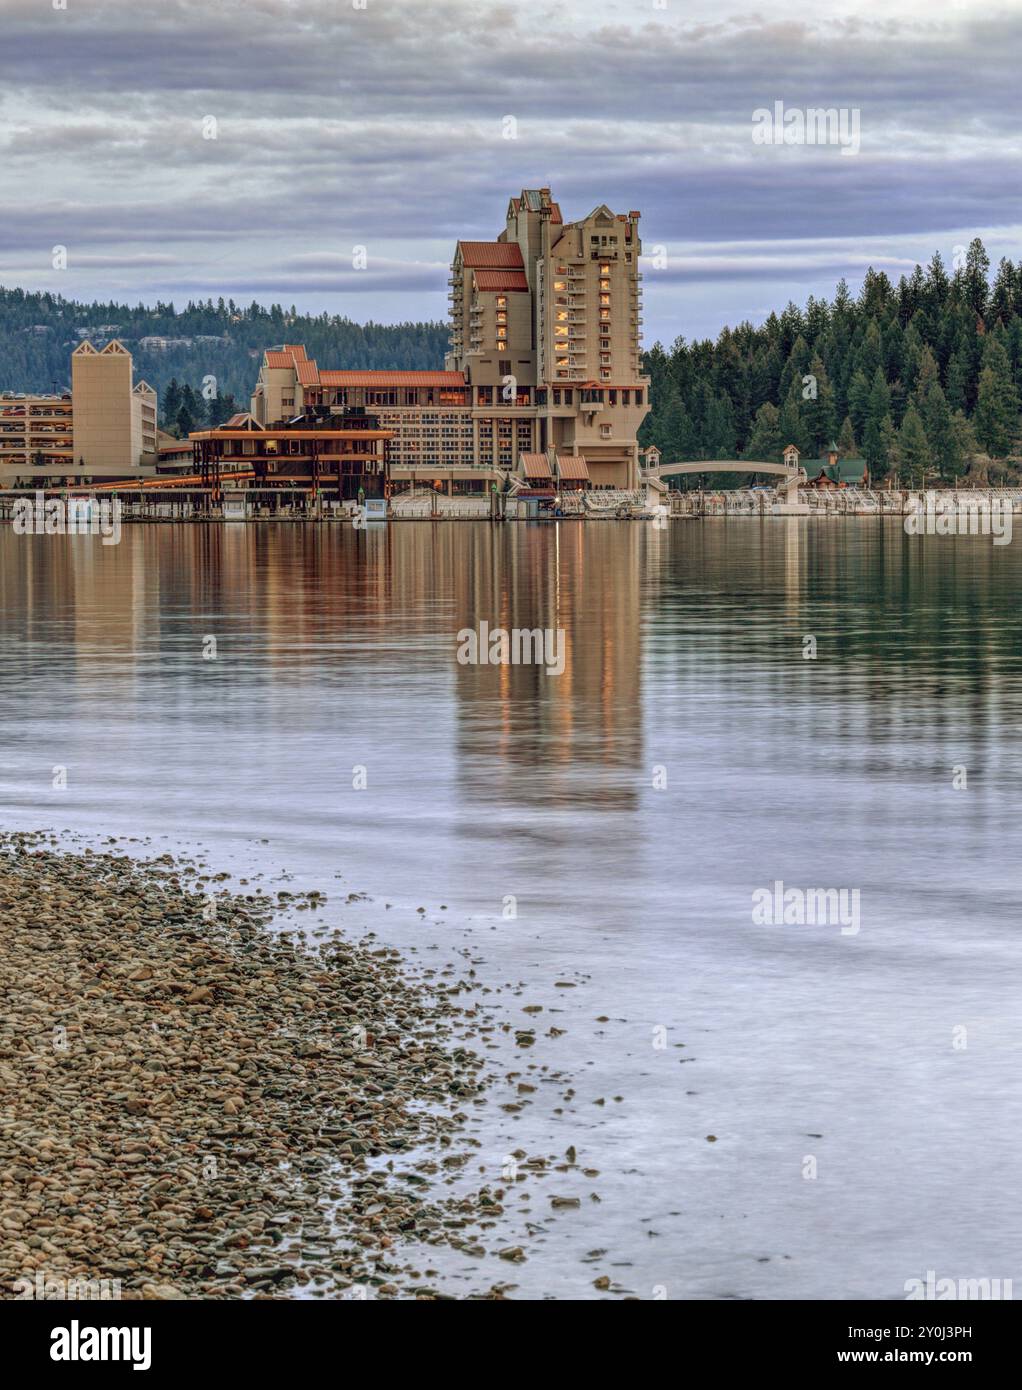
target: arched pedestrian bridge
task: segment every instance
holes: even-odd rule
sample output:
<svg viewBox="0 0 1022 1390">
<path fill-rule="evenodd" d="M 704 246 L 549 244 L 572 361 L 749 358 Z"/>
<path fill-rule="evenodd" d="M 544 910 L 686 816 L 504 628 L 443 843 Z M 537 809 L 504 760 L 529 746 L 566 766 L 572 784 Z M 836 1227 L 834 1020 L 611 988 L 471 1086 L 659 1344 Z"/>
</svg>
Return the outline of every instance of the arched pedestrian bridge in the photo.
<svg viewBox="0 0 1022 1390">
<path fill-rule="evenodd" d="M 658 480 L 671 476 L 692 475 L 725 472 L 778 475 L 781 480 L 777 486 L 787 500 L 797 500 L 797 488 L 807 480 L 806 470 L 800 466 L 792 467 L 782 463 L 737 459 L 723 460 L 701 460 L 693 462 L 662 463 L 654 467 L 641 470 L 641 480 Z"/>
</svg>

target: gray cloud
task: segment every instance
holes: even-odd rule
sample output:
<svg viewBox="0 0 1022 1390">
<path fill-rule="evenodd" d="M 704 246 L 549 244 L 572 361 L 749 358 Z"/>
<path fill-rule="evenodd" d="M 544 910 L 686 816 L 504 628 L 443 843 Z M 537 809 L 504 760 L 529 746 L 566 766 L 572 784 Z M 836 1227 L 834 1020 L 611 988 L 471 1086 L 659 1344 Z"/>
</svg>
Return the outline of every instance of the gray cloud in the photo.
<svg viewBox="0 0 1022 1390">
<path fill-rule="evenodd" d="M 371 0 L 363 12 L 335 0 L 133 0 L 90 0 L 57 12 L 35 0 L 6 0 L 0 63 L 0 276 L 73 294 L 166 295 L 168 269 L 178 295 L 221 292 L 334 306 L 334 295 L 382 296 L 401 317 L 443 311 L 446 265 L 456 236 L 494 236 L 509 197 L 523 186 L 550 183 L 569 218 L 602 202 L 643 211 L 643 238 L 670 248 L 671 269 L 647 281 L 645 318 L 654 335 L 712 331 L 739 306 L 772 302 L 779 286 L 827 291 L 842 273 L 854 283 L 871 259 L 897 275 L 903 265 L 983 228 L 1001 228 L 1009 245 L 1022 223 L 1017 127 L 1018 17 L 969 7 L 943 18 L 887 10 L 790 20 L 738 13 L 724 0 L 710 17 L 602 0 L 486 6 L 471 0 Z M 778 100 L 789 106 L 848 105 L 861 110 L 862 149 L 853 159 L 832 148 L 754 146 L 751 113 Z M 68 244 L 72 266 L 63 277 L 49 271 L 49 247 Z M 370 271 L 344 272 L 354 243 L 369 247 Z M 202 117 L 217 117 L 217 140 L 202 139 Z M 517 120 L 517 139 L 502 139 L 502 120 Z"/>
</svg>

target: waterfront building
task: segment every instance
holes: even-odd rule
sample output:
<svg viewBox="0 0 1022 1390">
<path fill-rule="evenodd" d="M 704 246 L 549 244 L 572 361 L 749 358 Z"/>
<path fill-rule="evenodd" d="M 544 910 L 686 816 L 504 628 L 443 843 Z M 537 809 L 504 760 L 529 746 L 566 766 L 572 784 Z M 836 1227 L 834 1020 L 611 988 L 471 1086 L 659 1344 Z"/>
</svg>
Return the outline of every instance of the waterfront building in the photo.
<svg viewBox="0 0 1022 1390">
<path fill-rule="evenodd" d="M 465 491 L 484 490 L 496 480 L 520 472 L 522 455 L 545 454 L 555 477 L 557 457 L 580 459 L 588 485 L 631 489 L 638 485 L 637 431 L 648 410 L 649 380 L 642 375 L 638 213 L 615 214 L 602 204 L 580 222 L 566 223 L 548 188 L 510 199 L 505 227 L 493 242 L 458 241 L 451 266 L 451 348 L 442 371 L 340 371 L 319 366 L 301 345 L 285 344 L 265 352 L 251 404 L 251 416 L 262 424 L 277 424 L 309 408 L 362 408 L 378 414 L 380 426 L 393 432 L 390 458 L 393 479 L 409 484 L 432 482 Z"/>
<path fill-rule="evenodd" d="M 388 496 L 387 447 L 393 432 L 381 428 L 377 418 L 358 408 L 331 409 L 315 408 L 276 426 L 263 425 L 249 413 L 238 413 L 221 426 L 191 433 L 195 471 L 204 485 L 219 495 L 223 481 L 238 481 L 242 486 L 271 492 L 299 487 L 315 496 L 321 493 L 338 501 Z"/>
<path fill-rule="evenodd" d="M 836 442 L 828 445 L 823 457 L 814 459 L 801 459 L 799 450 L 791 443 L 783 450 L 783 462 L 792 467 L 800 464 L 806 471 L 808 486 L 820 488 L 868 485 L 868 465 L 863 457 L 841 457 Z"/>
<path fill-rule="evenodd" d="M 134 382 L 131 354 L 115 339 L 99 350 L 85 339 L 71 354 L 71 390 L 44 396 L 5 392 L 0 398 L 0 481 L 9 483 L 45 479 L 126 476 L 154 467 L 157 455 L 157 395 L 145 381 Z"/>
</svg>

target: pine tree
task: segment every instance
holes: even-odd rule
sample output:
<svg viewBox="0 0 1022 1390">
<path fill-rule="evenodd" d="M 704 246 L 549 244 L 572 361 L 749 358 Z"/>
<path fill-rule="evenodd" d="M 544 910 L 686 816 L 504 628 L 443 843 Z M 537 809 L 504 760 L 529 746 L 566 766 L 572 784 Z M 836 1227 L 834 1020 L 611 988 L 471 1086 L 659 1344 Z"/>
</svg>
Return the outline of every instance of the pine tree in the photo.
<svg viewBox="0 0 1022 1390">
<path fill-rule="evenodd" d="M 851 419 L 846 415 L 842 424 L 840 433 L 837 442 L 841 457 L 856 457 L 858 448 Z"/>
<path fill-rule="evenodd" d="M 857 438 L 863 438 L 868 415 L 868 408 L 870 388 L 870 382 L 862 371 L 856 371 L 853 375 L 849 386 L 848 397 L 848 412 Z"/>
<path fill-rule="evenodd" d="M 744 454 L 752 460 L 764 462 L 780 462 L 783 449 L 788 442 L 782 436 L 780 422 L 780 412 L 772 403 L 766 402 L 757 411 L 752 431 Z"/>
<path fill-rule="evenodd" d="M 901 453 L 898 432 L 890 415 L 883 419 L 880 430 L 880 449 L 882 461 L 882 471 L 871 474 L 871 482 L 878 483 L 893 473 L 897 473 L 901 462 Z"/>
<path fill-rule="evenodd" d="M 779 417 L 779 430 L 782 437 L 782 448 L 793 443 L 802 455 L 809 455 L 809 438 L 802 416 L 801 389 L 798 380 L 794 381 L 781 409 Z"/>
<path fill-rule="evenodd" d="M 164 422 L 170 424 L 175 423 L 182 404 L 180 388 L 176 378 L 171 379 L 168 387 L 160 403 Z"/>
<path fill-rule="evenodd" d="M 923 423 L 914 405 L 910 404 L 906 411 L 899 435 L 898 445 L 903 468 L 910 486 L 923 486 L 927 469 L 931 466 L 930 452 Z"/>
<path fill-rule="evenodd" d="M 974 423 L 978 437 L 986 452 L 993 458 L 1002 458 L 1008 453 L 1019 424 L 1019 397 L 1011 377 L 1011 370 L 1006 351 L 995 338 L 989 338 L 983 351 L 983 366 L 980 376 Z"/>
<path fill-rule="evenodd" d="M 834 394 L 823 362 L 819 355 L 813 355 L 809 368 L 810 381 L 803 384 L 801 393 L 803 402 L 802 415 L 812 447 L 819 453 L 832 441 L 836 428 L 836 416 L 834 404 Z"/>
<path fill-rule="evenodd" d="M 945 395 L 938 382 L 934 381 L 930 387 L 921 413 L 933 463 L 943 481 L 953 480 L 961 471 L 962 458 L 953 429 L 952 414 Z"/>
</svg>

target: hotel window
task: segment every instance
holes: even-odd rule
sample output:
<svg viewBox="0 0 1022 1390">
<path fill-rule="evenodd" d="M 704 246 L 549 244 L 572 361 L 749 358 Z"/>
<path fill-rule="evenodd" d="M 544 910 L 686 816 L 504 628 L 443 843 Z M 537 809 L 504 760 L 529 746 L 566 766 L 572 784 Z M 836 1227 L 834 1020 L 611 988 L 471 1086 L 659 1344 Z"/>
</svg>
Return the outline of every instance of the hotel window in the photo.
<svg viewBox="0 0 1022 1390">
<path fill-rule="evenodd" d="M 573 392 L 572 389 L 568 388 L 564 390 L 564 405 L 572 405 Z"/>
<path fill-rule="evenodd" d="M 608 424 L 601 424 L 600 429 L 601 438 L 602 437 L 606 439 L 611 437 L 611 426 Z"/>
<path fill-rule="evenodd" d="M 630 392 L 624 389 L 621 393 L 621 402 L 622 406 L 628 406 L 630 403 Z"/>
<path fill-rule="evenodd" d="M 601 306 L 605 306 L 609 307 L 611 303 L 610 294 L 600 294 L 600 302 Z"/>
<path fill-rule="evenodd" d="M 553 405 L 558 406 L 561 404 L 561 391 L 557 388 L 553 388 Z"/>
<path fill-rule="evenodd" d="M 642 405 L 643 401 L 643 393 L 641 388 L 635 390 L 635 405 Z"/>
<path fill-rule="evenodd" d="M 501 359 L 498 364 L 500 375 L 505 376 L 511 374 L 511 362 L 509 359 L 505 360 Z"/>
<path fill-rule="evenodd" d="M 553 289 L 556 291 L 564 291 L 566 287 L 566 282 L 563 280 L 555 280 L 553 284 Z"/>
<path fill-rule="evenodd" d="M 600 276 L 609 276 L 610 272 L 610 268 L 609 264 L 600 264 Z"/>
<path fill-rule="evenodd" d="M 507 305 L 506 295 L 498 295 L 496 298 L 496 305 L 497 309 L 506 309 Z"/>
<path fill-rule="evenodd" d="M 611 287 L 609 279 L 601 279 L 600 284 L 600 290 L 609 292 Z"/>
<path fill-rule="evenodd" d="M 617 390 L 610 390 L 608 396 L 608 403 L 612 407 L 617 405 Z"/>
</svg>

